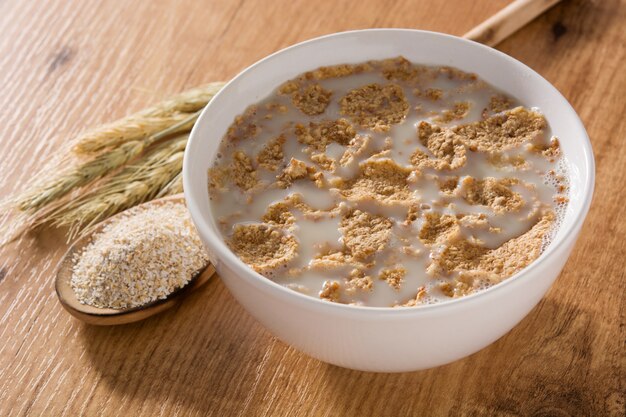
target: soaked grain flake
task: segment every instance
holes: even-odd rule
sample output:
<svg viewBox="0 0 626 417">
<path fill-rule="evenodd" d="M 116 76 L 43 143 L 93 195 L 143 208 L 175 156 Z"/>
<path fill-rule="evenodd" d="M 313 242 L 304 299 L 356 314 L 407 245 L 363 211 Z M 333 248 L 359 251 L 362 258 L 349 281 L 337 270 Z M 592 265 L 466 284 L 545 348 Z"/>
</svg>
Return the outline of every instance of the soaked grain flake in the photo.
<svg viewBox="0 0 626 417">
<path fill-rule="evenodd" d="M 224 157 L 211 169 L 210 190 L 213 212 L 225 219 L 221 228 L 226 242 L 253 268 L 286 287 L 333 302 L 377 306 L 415 306 L 448 300 L 488 287 L 519 271 L 539 256 L 555 229 L 554 206 L 567 197 L 566 177 L 554 181 L 560 156 L 557 138 L 552 138 L 544 118 L 537 110 L 531 110 L 474 76 L 452 68 L 419 66 L 401 58 L 320 68 L 282 84 L 275 95 L 250 108 L 235 121 L 219 151 Z M 242 246 L 240 233 L 253 225 L 255 232 Z"/>
</svg>

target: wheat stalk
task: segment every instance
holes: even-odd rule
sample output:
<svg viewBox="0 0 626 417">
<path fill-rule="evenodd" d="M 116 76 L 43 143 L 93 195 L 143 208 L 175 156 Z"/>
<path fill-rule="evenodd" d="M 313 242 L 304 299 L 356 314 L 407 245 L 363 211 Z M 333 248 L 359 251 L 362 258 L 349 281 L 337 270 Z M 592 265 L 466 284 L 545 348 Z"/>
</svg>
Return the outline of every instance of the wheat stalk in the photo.
<svg viewBox="0 0 626 417">
<path fill-rule="evenodd" d="M 16 207 L 22 211 L 33 213 L 54 201 L 64 196 L 74 189 L 85 185 L 105 175 L 111 171 L 125 164 L 142 153 L 146 146 L 147 141 L 131 141 L 120 146 L 120 147 L 98 156 L 90 161 L 64 172 L 16 198 L 15 203 Z"/>
<path fill-rule="evenodd" d="M 165 186 L 163 187 L 155 197 L 155 198 L 159 198 L 171 195 L 178 194 L 182 193 L 183 191 L 182 172 L 175 177 Z"/>
<path fill-rule="evenodd" d="M 168 136 L 190 128 L 197 119 L 199 112 L 188 115 L 177 123 L 166 128 L 142 140 L 135 140 L 123 143 L 117 148 L 97 156 L 92 160 L 76 167 L 35 188 L 30 192 L 18 198 L 17 207 L 23 211 L 34 212 L 46 205 L 62 197 L 71 191 L 107 174 L 113 170 L 125 164 L 138 156 L 150 145 Z"/>
<path fill-rule="evenodd" d="M 189 90 L 144 110 L 80 135 L 76 140 L 73 150 L 80 154 L 91 154 L 99 152 L 107 148 L 118 146 L 125 142 L 150 136 L 175 124 L 179 124 L 179 131 L 189 128 L 195 120 L 185 123 L 189 118 L 195 116 L 190 114 L 196 112 L 205 106 L 225 83 L 217 82 Z"/>
<path fill-rule="evenodd" d="M 186 135 L 161 145 L 138 161 L 136 165 L 128 166 L 97 189 L 57 208 L 43 221 L 58 227 L 69 227 L 69 239 L 77 236 L 80 232 L 117 213 L 133 206 L 152 199 L 175 178 L 179 175 L 181 171 L 184 151 L 187 141 Z"/>
<path fill-rule="evenodd" d="M 70 163 L 69 152 L 55 164 L 57 170 L 52 176 L 49 171 L 41 171 L 25 193 L 0 203 L 0 212 L 10 213 L 12 209 L 19 209 L 12 213 L 20 224 L 14 237 L 27 230 L 46 224 L 70 227 L 70 239 L 84 229 L 121 211 L 159 196 L 174 194 L 182 191 L 181 173 L 183 153 L 188 137 L 179 135 L 189 131 L 197 119 L 201 110 L 221 88 L 225 83 L 216 82 L 184 92 L 149 108 L 91 131 L 78 137 L 74 145 L 74 151 L 79 154 L 89 155 L 91 159 L 67 169 L 62 169 L 63 165 Z"/>
<path fill-rule="evenodd" d="M 88 133 L 78 138 L 79 142 L 75 144 L 72 150 L 77 153 L 82 154 L 92 154 L 100 152 L 108 148 L 119 146 L 129 141 L 143 138 L 154 134 L 175 124 L 188 118 L 190 114 L 184 113 L 177 113 L 171 115 L 159 117 L 130 117 L 104 126 L 100 129 Z"/>
<path fill-rule="evenodd" d="M 174 112 L 194 112 L 204 107 L 212 98 L 225 84 L 224 82 L 214 82 L 185 91 L 166 100 L 150 108 L 143 111 L 153 115 L 159 115 L 168 114 Z"/>
</svg>

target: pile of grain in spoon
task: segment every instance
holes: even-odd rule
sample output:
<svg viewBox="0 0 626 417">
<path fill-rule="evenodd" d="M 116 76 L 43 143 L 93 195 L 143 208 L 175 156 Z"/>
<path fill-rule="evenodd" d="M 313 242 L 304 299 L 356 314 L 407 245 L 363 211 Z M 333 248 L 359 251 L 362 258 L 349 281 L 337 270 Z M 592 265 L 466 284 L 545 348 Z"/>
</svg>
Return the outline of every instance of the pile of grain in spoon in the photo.
<svg viewBox="0 0 626 417">
<path fill-rule="evenodd" d="M 165 298 L 174 291 L 186 285 L 208 262 L 208 258 L 194 227 L 184 203 L 169 202 L 162 205 L 139 206 L 126 211 L 104 227 L 81 252 L 75 255 L 71 281 L 71 286 L 79 302 L 96 307 L 121 309 L 141 306 Z"/>
</svg>

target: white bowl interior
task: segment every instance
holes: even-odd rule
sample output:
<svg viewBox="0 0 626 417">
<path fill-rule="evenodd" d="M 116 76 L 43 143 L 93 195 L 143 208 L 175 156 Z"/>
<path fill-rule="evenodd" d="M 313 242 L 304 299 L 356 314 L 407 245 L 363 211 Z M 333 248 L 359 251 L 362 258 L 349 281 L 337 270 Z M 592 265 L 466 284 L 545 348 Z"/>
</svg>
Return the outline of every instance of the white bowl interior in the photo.
<svg viewBox="0 0 626 417">
<path fill-rule="evenodd" d="M 467 72 L 473 72 L 489 83 L 515 97 L 526 107 L 538 107 L 547 119 L 554 135 L 560 139 L 562 150 L 566 158 L 570 184 L 569 203 L 559 231 L 548 248 L 537 262 L 550 255 L 551 250 L 562 242 L 568 234 L 577 233 L 587 212 L 593 191 L 594 165 L 590 142 L 579 118 L 567 101 L 554 87 L 538 74 L 520 62 L 491 48 L 456 37 L 430 32 L 399 29 L 378 29 L 339 33 L 305 42 L 280 51 L 249 67 L 232 80 L 209 104 L 194 127 L 185 155 L 183 172 L 185 194 L 193 219 L 201 234 L 212 243 L 209 249 L 211 261 L 217 266 L 222 261 L 238 264 L 238 269 L 247 268 L 225 245 L 211 215 L 208 196 L 207 171 L 212 164 L 221 139 L 236 115 L 240 114 L 250 105 L 264 98 L 284 81 L 321 66 L 388 58 L 401 55 L 413 62 L 428 65 L 452 66 Z M 268 285 L 276 285 L 249 269 L 248 275 L 255 275 Z M 487 290 L 491 291 L 508 282 L 504 282 Z M 399 313 L 407 309 L 395 310 Z M 294 292 L 294 296 L 302 296 Z"/>
</svg>

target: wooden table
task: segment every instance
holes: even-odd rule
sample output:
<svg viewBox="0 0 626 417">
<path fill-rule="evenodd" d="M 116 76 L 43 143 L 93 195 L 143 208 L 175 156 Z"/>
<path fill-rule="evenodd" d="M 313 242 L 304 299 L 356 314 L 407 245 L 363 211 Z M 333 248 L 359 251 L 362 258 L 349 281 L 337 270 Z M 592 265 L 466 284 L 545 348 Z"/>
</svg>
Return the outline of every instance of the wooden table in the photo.
<svg viewBox="0 0 626 417">
<path fill-rule="evenodd" d="M 234 301 L 218 278 L 192 296 L 181 307 L 140 323 L 112 328 L 91 327 L 74 320 L 60 307 L 53 290 L 54 268 L 65 248 L 61 234 L 51 232 L 24 238 L 0 251 L 0 415 L 82 415 L 179 416 L 320 415 L 432 416 L 445 415 L 624 416 L 625 369 L 626 169 L 626 53 L 626 3 L 622 1 L 565 1 L 500 45 L 500 49 L 539 71 L 567 97 L 583 119 L 593 143 L 597 165 L 595 200 L 577 245 L 560 278 L 540 305 L 508 335 L 469 358 L 433 370 L 404 374 L 375 374 L 345 370 L 307 357 L 273 338 Z M 4 195 L 17 191 L 71 136 L 90 126 L 116 118 L 172 93 L 209 81 L 227 79 L 263 56 L 295 42 L 336 31 L 375 27 L 409 27 L 461 34 L 505 5 L 507 1 L 432 1 L 326 0 L 304 1 L 248 0 L 68 1 L 7 0 L 0 3 L 0 192 Z"/>
</svg>

